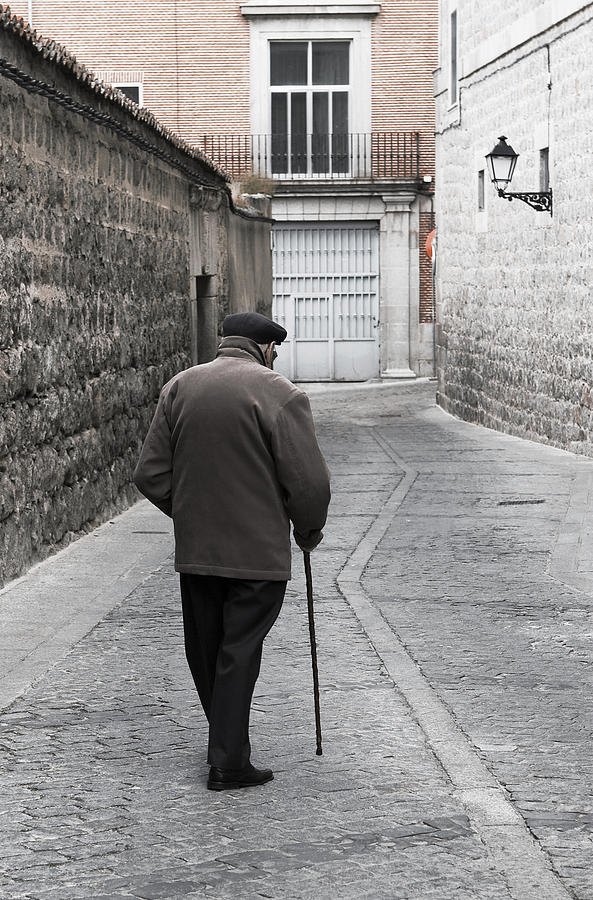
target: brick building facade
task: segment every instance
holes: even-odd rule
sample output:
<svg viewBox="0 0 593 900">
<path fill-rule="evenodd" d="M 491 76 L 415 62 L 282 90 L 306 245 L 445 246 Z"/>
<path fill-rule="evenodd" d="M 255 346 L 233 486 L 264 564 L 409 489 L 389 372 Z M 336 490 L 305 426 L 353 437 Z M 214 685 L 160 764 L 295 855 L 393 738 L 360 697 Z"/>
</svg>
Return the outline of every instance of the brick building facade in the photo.
<svg viewBox="0 0 593 900">
<path fill-rule="evenodd" d="M 34 0 L 12 4 L 17 15 L 32 16 L 34 28 L 63 42 L 104 81 L 122 87 L 191 145 L 202 148 L 237 180 L 273 194 L 274 238 L 274 314 L 286 323 L 292 338 L 284 355 L 287 375 L 301 379 L 361 379 L 381 374 L 395 377 L 432 374 L 433 318 L 430 268 L 424 264 L 424 240 L 432 224 L 434 157 L 434 106 L 431 75 L 437 61 L 437 0 L 397 0 L 314 3 L 309 0 L 246 2 L 235 0 L 186 1 L 166 0 L 155 6 L 111 1 L 73 6 L 65 0 Z"/>
<path fill-rule="evenodd" d="M 19 574 L 26 566 L 138 499 L 130 478 L 162 384 L 193 362 L 213 357 L 219 315 L 248 308 L 257 294 L 263 312 L 271 312 L 270 222 L 233 207 L 227 180 L 212 164 L 124 98 L 113 97 L 62 48 L 33 37 L 0 5 L 0 582 Z"/>
<path fill-rule="evenodd" d="M 438 235 L 437 272 L 439 401 L 447 410 L 470 421 L 593 456 L 593 314 L 590 295 L 593 278 L 591 222 L 593 203 L 591 183 L 593 92 L 593 3 L 574 0 L 514 0 L 495 10 L 486 0 L 440 0 L 441 58 L 436 80 L 437 121 Z M 503 134 L 519 156 L 510 191 L 531 192 L 553 189 L 553 214 L 538 212 L 521 201 L 500 199 L 489 180 L 485 158 Z"/>
</svg>

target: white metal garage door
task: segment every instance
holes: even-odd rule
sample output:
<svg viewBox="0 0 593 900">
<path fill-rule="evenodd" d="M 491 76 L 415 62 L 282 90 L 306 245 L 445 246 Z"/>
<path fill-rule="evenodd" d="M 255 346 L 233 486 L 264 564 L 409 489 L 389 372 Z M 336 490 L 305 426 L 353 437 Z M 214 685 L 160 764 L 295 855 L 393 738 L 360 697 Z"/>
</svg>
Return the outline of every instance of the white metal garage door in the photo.
<svg viewBox="0 0 593 900">
<path fill-rule="evenodd" d="M 275 225 L 273 230 L 274 316 L 288 331 L 288 339 L 280 349 L 275 368 L 291 379 L 297 381 L 358 381 L 378 376 L 379 371 L 378 322 L 379 234 L 377 223 L 326 223 L 304 224 L 283 223 Z"/>
</svg>

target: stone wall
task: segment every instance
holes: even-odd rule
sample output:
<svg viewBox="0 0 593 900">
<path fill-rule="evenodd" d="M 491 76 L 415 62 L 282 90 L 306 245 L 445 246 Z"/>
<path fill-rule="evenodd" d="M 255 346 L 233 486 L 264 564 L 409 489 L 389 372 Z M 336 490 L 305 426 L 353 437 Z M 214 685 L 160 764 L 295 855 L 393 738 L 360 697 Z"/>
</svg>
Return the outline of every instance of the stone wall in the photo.
<svg viewBox="0 0 593 900">
<path fill-rule="evenodd" d="M 230 218 L 228 233 L 229 260 L 228 269 L 229 284 L 228 291 L 233 298 L 233 310 L 247 311 L 253 309 L 265 315 L 271 315 L 272 301 L 272 253 L 253 252 L 254 242 L 262 248 L 266 247 L 270 248 L 271 202 L 270 198 L 262 197 L 249 198 L 265 218 L 254 221 L 237 215 Z"/>
<path fill-rule="evenodd" d="M 263 253 L 262 271 L 269 256 L 269 223 L 249 231 L 250 221 L 240 218 L 244 239 L 240 247 L 228 247 L 229 224 L 236 219 L 223 176 L 151 122 L 85 83 L 73 62 L 50 61 L 4 21 L 0 33 L 0 400 L 0 583 L 138 498 L 130 478 L 162 384 L 190 362 L 192 337 L 191 286 L 202 270 L 191 257 L 192 229 L 208 232 L 203 226 L 209 214 L 201 195 L 216 196 L 214 230 L 217 303 L 212 327 L 215 331 L 220 313 L 240 307 L 229 276 L 229 254 L 244 252 L 250 261 Z M 269 312 L 272 278 L 266 292 Z M 93 122 L 92 111 L 105 118 Z M 233 271 L 242 266 L 233 258 Z"/>
<path fill-rule="evenodd" d="M 590 226 L 593 210 L 593 190 L 590 173 L 593 145 L 590 123 L 593 112 L 593 10 L 591 5 L 571 3 L 514 1 L 515 28 L 497 33 L 499 18 L 491 13 L 489 4 L 464 1 L 456 3 L 459 25 L 460 103 L 450 109 L 446 64 L 437 77 L 437 281 L 439 402 L 452 413 L 470 421 L 593 456 L 593 306 L 590 299 L 593 280 L 593 239 Z M 554 213 L 536 212 L 518 200 L 510 202 L 498 197 L 486 174 L 485 210 L 478 210 L 478 171 L 485 168 L 485 157 L 503 133 L 520 155 L 510 191 L 540 190 L 540 151 L 548 146 Z M 448 2 L 442 1 L 442 60 L 447 60 Z M 531 28 L 531 38 L 521 29 Z"/>
</svg>

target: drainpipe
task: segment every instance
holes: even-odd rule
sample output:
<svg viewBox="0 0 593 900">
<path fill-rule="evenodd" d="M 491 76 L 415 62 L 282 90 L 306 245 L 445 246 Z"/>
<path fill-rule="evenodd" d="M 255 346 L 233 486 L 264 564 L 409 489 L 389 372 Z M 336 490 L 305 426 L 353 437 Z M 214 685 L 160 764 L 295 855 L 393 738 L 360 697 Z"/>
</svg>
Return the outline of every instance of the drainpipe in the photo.
<svg viewBox="0 0 593 900">
<path fill-rule="evenodd" d="M 433 328 L 433 378 L 437 379 L 437 353 L 436 330 L 437 326 L 436 317 L 436 267 L 437 263 L 436 254 L 436 247 L 437 243 L 435 238 L 433 247 L 432 270 L 432 306 Z"/>
<path fill-rule="evenodd" d="M 437 359 L 436 336 L 436 276 L 437 254 L 437 243 L 435 235 L 435 240 L 433 244 L 433 254 L 431 260 L 431 300 L 433 327 L 432 331 L 433 343 L 433 378 L 437 379 Z M 431 207 L 430 214 L 431 220 L 431 230 L 435 228 L 434 199 L 434 194 L 430 196 Z"/>
<path fill-rule="evenodd" d="M 33 0 L 28 0 L 28 21 L 31 28 L 32 28 L 33 6 Z"/>
</svg>

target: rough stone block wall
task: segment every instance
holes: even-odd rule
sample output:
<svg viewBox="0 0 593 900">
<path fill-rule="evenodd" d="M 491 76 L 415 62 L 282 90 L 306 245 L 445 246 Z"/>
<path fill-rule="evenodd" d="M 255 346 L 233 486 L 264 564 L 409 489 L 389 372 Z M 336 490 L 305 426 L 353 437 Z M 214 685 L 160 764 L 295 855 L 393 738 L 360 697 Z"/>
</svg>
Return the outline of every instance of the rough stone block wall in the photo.
<svg viewBox="0 0 593 900">
<path fill-rule="evenodd" d="M 0 583 L 15 576 L 31 563 L 136 499 L 130 476 L 161 385 L 188 363 L 189 189 L 182 173 L 110 131 L 27 91 L 7 78 L 0 78 L 0 392 Z M 0 58 L 12 54 L 12 59 L 42 79 L 78 90 L 46 63 L 16 52 L 8 36 L 0 32 Z"/>
<path fill-rule="evenodd" d="M 253 222 L 239 216 L 234 216 L 229 218 L 227 235 L 228 245 L 228 293 L 232 301 L 232 310 L 229 305 L 228 311 L 246 311 L 254 309 L 264 315 L 272 317 L 272 254 L 262 252 L 263 247 L 270 247 L 270 221 Z M 262 214 L 269 216 L 271 204 L 267 198 L 253 201 L 259 203 Z"/>
<path fill-rule="evenodd" d="M 454 116 L 447 108 L 446 93 L 440 97 L 437 148 L 438 297 L 439 401 L 448 411 L 468 420 L 593 457 L 593 307 L 590 294 L 593 281 L 593 241 L 589 224 L 593 215 L 593 195 L 590 172 L 593 144 L 590 122 L 593 105 L 593 63 L 590 50 L 593 37 L 591 8 L 567 19 L 461 81 L 461 106 Z M 498 197 L 486 174 L 486 210 L 478 211 L 478 170 L 486 168 L 484 157 L 503 133 L 520 155 L 510 191 L 539 191 L 539 152 L 547 144 L 550 155 L 550 181 L 554 195 L 554 215 L 535 211 L 517 200 L 509 202 Z M 472 4 L 458 4 L 458 15 L 472 14 Z M 529 13 L 529 4 L 521 3 L 517 11 Z"/>
</svg>

